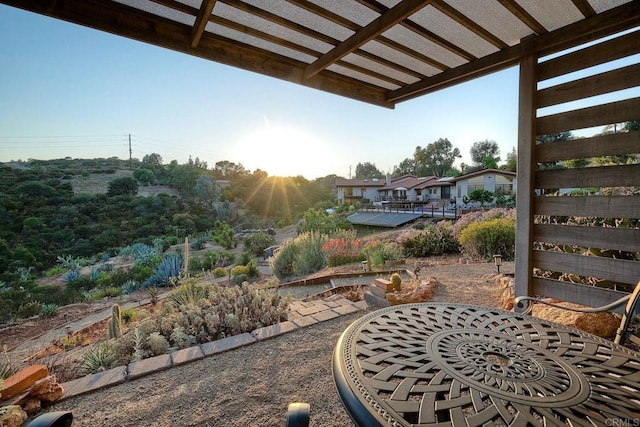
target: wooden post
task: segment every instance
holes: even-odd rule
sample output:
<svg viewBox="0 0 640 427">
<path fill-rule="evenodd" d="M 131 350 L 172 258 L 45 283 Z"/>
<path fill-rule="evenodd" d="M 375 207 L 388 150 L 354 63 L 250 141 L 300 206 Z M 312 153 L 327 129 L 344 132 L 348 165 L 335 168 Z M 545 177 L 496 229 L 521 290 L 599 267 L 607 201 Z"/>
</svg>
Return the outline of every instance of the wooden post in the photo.
<svg viewBox="0 0 640 427">
<path fill-rule="evenodd" d="M 531 54 L 522 59 L 520 63 L 518 137 L 517 183 L 518 185 L 516 209 L 515 287 L 515 296 L 531 295 L 533 282 L 532 278 L 533 266 L 533 228 L 535 172 L 536 110 L 535 100 L 537 87 L 537 55 Z"/>
</svg>

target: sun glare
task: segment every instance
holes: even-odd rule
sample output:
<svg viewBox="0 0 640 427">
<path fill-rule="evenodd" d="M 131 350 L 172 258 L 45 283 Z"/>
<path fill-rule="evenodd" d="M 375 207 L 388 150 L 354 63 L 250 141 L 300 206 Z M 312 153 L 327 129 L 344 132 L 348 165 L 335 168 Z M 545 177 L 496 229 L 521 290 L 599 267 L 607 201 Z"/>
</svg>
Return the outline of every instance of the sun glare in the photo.
<svg viewBox="0 0 640 427">
<path fill-rule="evenodd" d="M 326 146 L 317 138 L 293 128 L 278 126 L 271 126 L 267 124 L 265 128 L 254 131 L 238 142 L 236 149 L 237 161 L 247 169 L 252 171 L 259 169 L 266 172 L 271 176 L 294 176 L 301 175 L 308 179 L 312 179 L 331 173 L 330 154 Z"/>
</svg>

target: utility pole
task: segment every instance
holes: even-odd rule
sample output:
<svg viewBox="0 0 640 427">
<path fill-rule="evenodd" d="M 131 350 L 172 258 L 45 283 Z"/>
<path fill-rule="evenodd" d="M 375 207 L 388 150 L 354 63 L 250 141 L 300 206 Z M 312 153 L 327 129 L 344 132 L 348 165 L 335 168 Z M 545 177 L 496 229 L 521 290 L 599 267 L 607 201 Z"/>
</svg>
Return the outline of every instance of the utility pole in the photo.
<svg viewBox="0 0 640 427">
<path fill-rule="evenodd" d="M 131 140 L 131 134 L 128 135 L 129 145 L 129 150 L 130 158 L 129 157 L 130 172 L 132 169 L 132 157 Z"/>
</svg>

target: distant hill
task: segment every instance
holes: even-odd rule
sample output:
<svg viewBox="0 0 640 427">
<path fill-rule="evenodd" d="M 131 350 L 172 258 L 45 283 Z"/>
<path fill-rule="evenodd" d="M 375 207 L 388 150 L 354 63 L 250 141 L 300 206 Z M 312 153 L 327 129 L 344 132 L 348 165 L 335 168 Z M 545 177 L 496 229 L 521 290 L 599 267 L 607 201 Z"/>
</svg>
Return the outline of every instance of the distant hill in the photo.
<svg viewBox="0 0 640 427">
<path fill-rule="evenodd" d="M 106 194 L 108 190 L 108 185 L 110 181 L 123 176 L 133 176 L 133 172 L 128 170 L 123 170 L 119 169 L 112 173 L 107 173 L 91 174 L 87 176 L 76 175 L 71 180 L 74 193 L 79 194 Z M 162 185 L 153 185 L 146 187 L 140 186 L 138 192 L 138 196 L 151 196 L 161 194 L 167 194 L 179 196 L 178 191 L 170 187 Z"/>
</svg>

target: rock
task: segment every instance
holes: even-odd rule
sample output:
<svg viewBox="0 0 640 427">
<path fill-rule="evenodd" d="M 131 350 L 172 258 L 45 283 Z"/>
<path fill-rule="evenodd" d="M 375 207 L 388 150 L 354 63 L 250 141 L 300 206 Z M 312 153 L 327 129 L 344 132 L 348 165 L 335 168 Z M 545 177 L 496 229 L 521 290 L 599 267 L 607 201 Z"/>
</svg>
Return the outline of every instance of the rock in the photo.
<svg viewBox="0 0 640 427">
<path fill-rule="evenodd" d="M 42 406 L 41 401 L 39 398 L 33 397 L 28 397 L 20 403 L 20 405 L 25 412 L 30 415 L 34 414 L 40 410 Z"/>
<path fill-rule="evenodd" d="M 9 406 L 5 406 L 0 408 L 0 427 L 21 427 L 26 420 L 28 416 L 26 412 L 22 410 L 21 406 L 15 405 L 11 405 Z"/>
<path fill-rule="evenodd" d="M 31 388 L 29 392 L 29 396 L 37 398 L 45 402 L 53 402 L 61 398 L 64 392 L 64 391 L 61 385 L 57 383 L 55 376 L 49 376 L 36 382 Z"/>
<path fill-rule="evenodd" d="M 4 380 L 4 388 L 0 392 L 0 400 L 8 399 L 27 389 L 37 381 L 48 376 L 48 368 L 44 365 L 30 365 Z"/>
<path fill-rule="evenodd" d="M 597 313 L 584 313 L 575 320 L 575 326 L 579 329 L 603 338 L 610 338 L 614 336 L 621 322 L 620 318 L 613 314 L 606 312 L 601 312 Z"/>
</svg>

